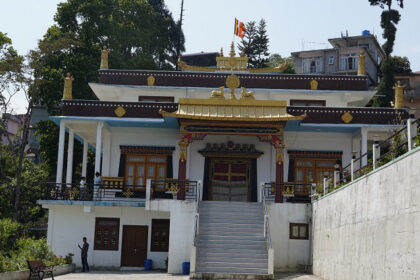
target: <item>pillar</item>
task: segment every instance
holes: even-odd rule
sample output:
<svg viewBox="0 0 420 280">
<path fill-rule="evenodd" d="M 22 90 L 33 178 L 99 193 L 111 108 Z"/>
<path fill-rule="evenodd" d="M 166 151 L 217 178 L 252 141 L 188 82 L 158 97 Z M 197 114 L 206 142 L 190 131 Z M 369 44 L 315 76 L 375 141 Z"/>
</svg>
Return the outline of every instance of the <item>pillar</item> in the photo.
<svg viewBox="0 0 420 280">
<path fill-rule="evenodd" d="M 98 122 L 97 127 L 96 144 L 95 163 L 95 173 L 97 172 L 101 172 L 101 160 L 102 142 L 102 131 L 104 124 L 103 122 Z"/>
<path fill-rule="evenodd" d="M 67 162 L 66 181 L 67 187 L 70 187 L 72 183 L 73 167 L 73 162 L 74 142 L 74 132 L 71 128 L 69 131 L 68 147 L 67 156 Z"/>
<path fill-rule="evenodd" d="M 83 151 L 82 168 L 82 177 L 86 177 L 87 169 L 87 162 L 88 146 L 89 145 L 86 139 L 83 139 Z"/>
<path fill-rule="evenodd" d="M 283 196 L 282 191 L 284 180 L 284 146 L 278 136 L 273 135 L 271 141 L 276 151 L 276 177 L 275 184 L 276 182 L 275 198 L 275 202 L 278 203 L 282 203 L 283 201 Z"/>
<path fill-rule="evenodd" d="M 365 53 L 363 52 L 361 52 L 358 57 L 358 73 L 359 77 L 361 75 L 366 75 L 365 58 Z"/>
<path fill-rule="evenodd" d="M 188 134 L 182 137 L 178 144 L 179 146 L 179 159 L 178 176 L 178 180 L 185 180 L 186 178 L 186 168 L 187 154 L 187 150 L 188 146 L 191 141 L 191 136 L 192 135 Z M 181 182 L 178 184 L 179 190 L 177 196 L 178 201 L 179 200 L 185 200 L 185 182 Z"/>
<path fill-rule="evenodd" d="M 366 128 L 361 128 L 361 164 L 360 168 L 362 168 L 366 166 L 367 164 L 367 155 L 364 155 L 367 153 L 368 149 L 368 132 Z M 362 156 L 363 154 L 363 158 Z"/>
<path fill-rule="evenodd" d="M 65 139 L 65 121 L 63 120 L 60 121 L 59 140 L 58 152 L 57 163 L 56 182 L 57 184 L 61 184 L 62 183 L 63 169 L 64 151 Z"/>
</svg>

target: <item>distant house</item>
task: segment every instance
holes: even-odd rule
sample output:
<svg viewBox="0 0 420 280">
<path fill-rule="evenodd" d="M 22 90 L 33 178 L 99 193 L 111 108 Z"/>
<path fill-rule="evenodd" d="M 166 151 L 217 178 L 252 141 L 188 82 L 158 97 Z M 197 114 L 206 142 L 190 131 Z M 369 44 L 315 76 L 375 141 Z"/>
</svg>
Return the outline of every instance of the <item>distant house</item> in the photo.
<svg viewBox="0 0 420 280">
<path fill-rule="evenodd" d="M 7 113 L 3 113 L 1 117 L 3 120 L 5 128 L 3 135 L 1 135 L 1 142 L 6 145 L 9 144 L 19 137 L 21 137 L 21 131 L 20 129 L 23 122 L 23 115 L 15 115 Z"/>
<path fill-rule="evenodd" d="M 416 113 L 414 113 L 416 118 L 420 117 L 420 71 L 419 71 L 408 74 L 400 74 L 396 75 L 395 79 L 405 85 L 404 94 L 404 107 L 407 108 L 414 109 Z"/>
<path fill-rule="evenodd" d="M 358 65 L 358 57 L 360 53 L 365 52 L 366 59 L 366 73 L 370 85 L 374 85 L 378 84 L 379 66 L 385 54 L 375 36 L 368 31 L 363 31 L 361 36 L 342 36 L 339 38 L 333 38 L 328 40 L 332 48 L 294 52 L 291 53 L 295 60 L 295 70 L 297 74 L 330 74 L 357 75 Z"/>
</svg>

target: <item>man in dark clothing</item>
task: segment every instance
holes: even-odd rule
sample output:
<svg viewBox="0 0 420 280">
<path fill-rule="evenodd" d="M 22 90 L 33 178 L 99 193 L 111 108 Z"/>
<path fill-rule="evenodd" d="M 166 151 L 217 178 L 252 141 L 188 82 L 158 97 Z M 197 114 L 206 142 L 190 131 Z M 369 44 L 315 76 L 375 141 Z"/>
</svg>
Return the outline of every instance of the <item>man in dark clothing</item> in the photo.
<svg viewBox="0 0 420 280">
<path fill-rule="evenodd" d="M 87 262 L 87 255 L 89 247 L 89 245 L 87 242 L 87 241 L 86 237 L 83 237 L 83 244 L 82 248 L 78 243 L 78 246 L 81 250 L 82 268 L 82 272 L 89 272 L 89 266 Z"/>
</svg>

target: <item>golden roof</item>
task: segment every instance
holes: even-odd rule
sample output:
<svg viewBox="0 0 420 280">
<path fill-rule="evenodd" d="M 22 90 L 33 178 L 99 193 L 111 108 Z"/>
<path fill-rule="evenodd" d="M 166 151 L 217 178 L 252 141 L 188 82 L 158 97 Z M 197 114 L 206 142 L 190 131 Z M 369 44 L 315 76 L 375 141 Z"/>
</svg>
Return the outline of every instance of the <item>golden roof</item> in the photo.
<svg viewBox="0 0 420 280">
<path fill-rule="evenodd" d="M 298 116 L 294 116 L 287 113 L 285 101 L 265 100 L 257 100 L 248 98 L 236 99 L 213 98 L 207 99 L 184 98 L 179 100 L 178 110 L 175 112 L 170 112 L 160 111 L 162 116 L 174 117 L 184 119 L 208 120 L 227 121 L 268 122 L 294 120 L 303 120 L 307 115 Z"/>
</svg>

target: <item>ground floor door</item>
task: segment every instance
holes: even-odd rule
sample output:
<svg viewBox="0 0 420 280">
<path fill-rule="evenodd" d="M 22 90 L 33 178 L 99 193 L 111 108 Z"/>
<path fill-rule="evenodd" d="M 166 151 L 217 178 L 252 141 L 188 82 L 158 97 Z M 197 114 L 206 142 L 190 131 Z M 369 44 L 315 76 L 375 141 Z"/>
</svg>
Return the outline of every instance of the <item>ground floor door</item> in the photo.
<svg viewBox="0 0 420 280">
<path fill-rule="evenodd" d="M 221 158 L 210 158 L 210 165 L 209 188 L 209 200 L 224 201 L 251 201 L 251 159 Z"/>
<path fill-rule="evenodd" d="M 121 266 L 126 267 L 144 267 L 144 262 L 147 257 L 147 248 L 148 226 L 138 226 L 124 225 L 123 228 L 122 251 L 121 262 Z"/>
</svg>

